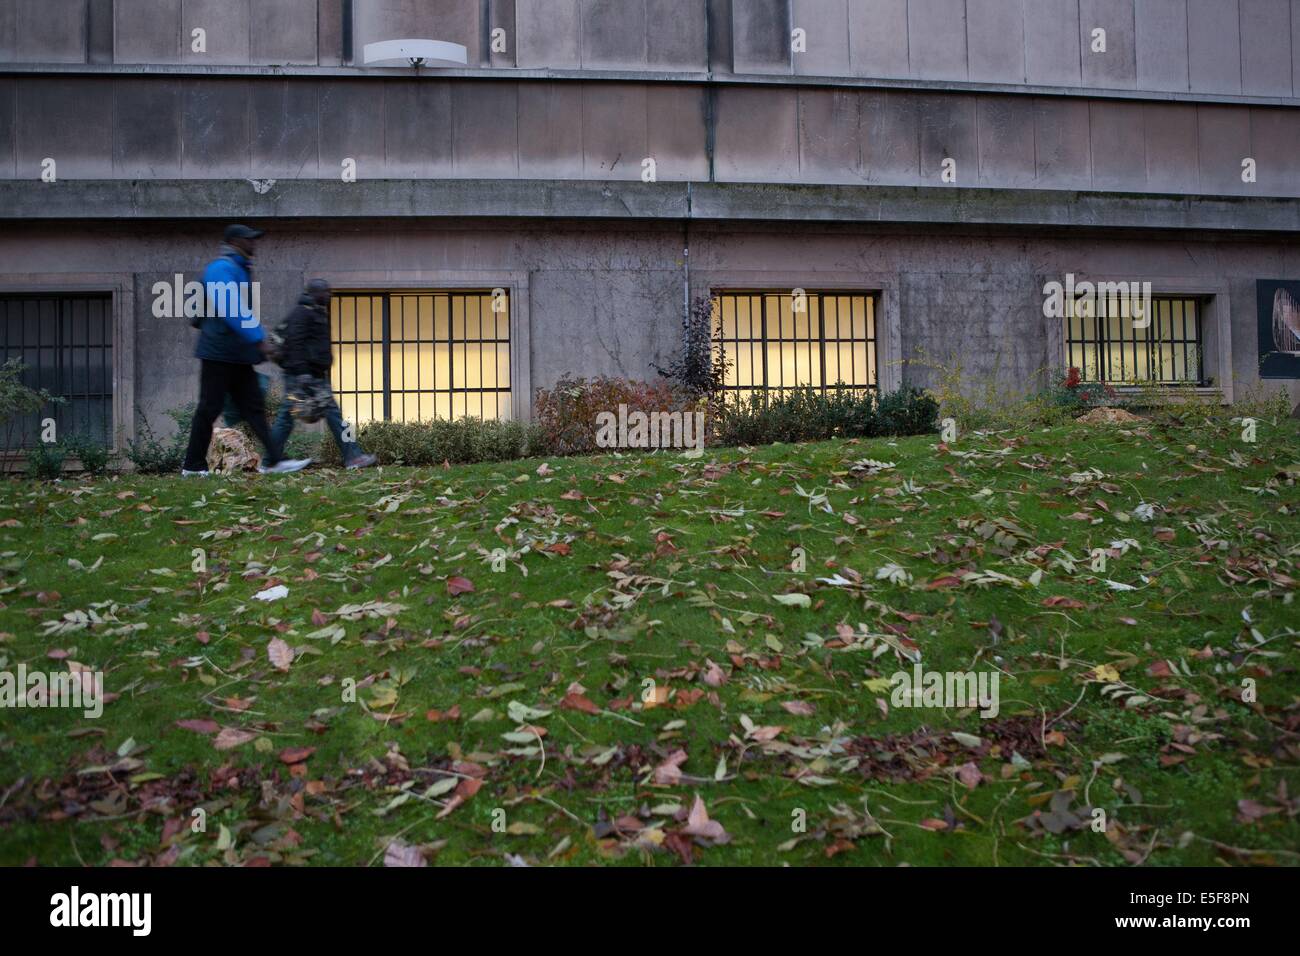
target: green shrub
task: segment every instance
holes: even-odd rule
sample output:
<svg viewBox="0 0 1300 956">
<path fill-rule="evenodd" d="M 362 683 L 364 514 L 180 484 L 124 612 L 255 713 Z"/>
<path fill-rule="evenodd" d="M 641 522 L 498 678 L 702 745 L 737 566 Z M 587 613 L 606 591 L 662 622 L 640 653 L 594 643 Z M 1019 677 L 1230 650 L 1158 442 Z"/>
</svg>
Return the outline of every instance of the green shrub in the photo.
<svg viewBox="0 0 1300 956">
<path fill-rule="evenodd" d="M 314 461 L 323 461 L 332 454 L 333 458 L 338 458 L 338 450 L 329 432 L 322 434 L 306 431 L 300 425 L 289 437 L 281 453 L 284 459 L 299 459 L 308 458 Z M 253 444 L 257 447 L 261 447 L 253 438 Z"/>
<path fill-rule="evenodd" d="M 167 413 L 177 425 L 176 433 L 165 439 L 158 438 L 145 418 L 141 416 L 137 437 L 127 445 L 126 456 L 132 463 L 136 471 L 142 474 L 178 473 L 183 465 L 193 413 L 193 409 L 173 409 Z"/>
<path fill-rule="evenodd" d="M 433 465 L 504 461 L 544 454 L 545 450 L 536 427 L 526 423 L 510 420 L 496 421 L 467 417 L 456 420 L 436 420 L 421 422 L 371 422 L 358 427 L 357 441 L 367 451 L 376 455 L 381 464 Z M 316 453 L 323 464 L 342 465 L 341 454 L 331 435 L 321 438 Z"/>
<path fill-rule="evenodd" d="M 907 387 L 879 397 L 876 408 L 875 435 L 900 436 L 934 433 L 939 409 L 939 404 L 933 396 L 914 387 Z"/>
<path fill-rule="evenodd" d="M 721 445 L 758 445 L 779 442 L 794 443 L 844 437 L 896 436 L 933 432 L 939 404 L 929 395 L 911 387 L 876 399 L 872 393 L 836 391 L 825 394 L 810 386 L 775 395 L 754 394 L 739 403 L 729 403 L 718 410 L 714 418 L 713 437 Z"/>
<path fill-rule="evenodd" d="M 78 460 L 84 473 L 95 476 L 103 475 L 107 470 L 112 454 L 109 447 L 86 436 L 74 435 L 61 441 L 66 458 Z"/>
<path fill-rule="evenodd" d="M 27 467 L 28 473 L 31 477 L 42 480 L 53 480 L 61 477 L 66 456 L 65 448 L 61 443 L 47 442 L 41 442 L 27 451 Z"/>
<path fill-rule="evenodd" d="M 534 404 L 534 416 L 544 449 L 554 455 L 593 454 L 603 451 L 596 443 L 598 429 L 597 416 L 602 413 L 618 414 L 619 406 L 624 404 L 629 412 L 668 412 L 694 410 L 694 405 L 666 382 L 649 383 L 608 377 L 574 378 L 565 375 L 550 389 L 538 389 Z"/>
</svg>

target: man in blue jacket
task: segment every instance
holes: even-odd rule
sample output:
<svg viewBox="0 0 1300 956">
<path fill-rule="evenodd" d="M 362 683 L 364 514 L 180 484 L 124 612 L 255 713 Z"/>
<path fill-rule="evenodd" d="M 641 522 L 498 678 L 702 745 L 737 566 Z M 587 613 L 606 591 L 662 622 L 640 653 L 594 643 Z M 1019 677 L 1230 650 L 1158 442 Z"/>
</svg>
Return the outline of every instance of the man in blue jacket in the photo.
<svg viewBox="0 0 1300 956">
<path fill-rule="evenodd" d="M 203 277 L 207 309 L 197 321 L 200 334 L 195 354 L 201 361 L 199 403 L 193 419 L 187 451 L 182 468 L 182 476 L 207 476 L 206 458 L 215 420 L 222 413 L 227 393 L 266 451 L 264 463 L 259 469 L 262 473 L 282 473 L 300 470 L 310 464 L 310 459 L 282 460 L 282 451 L 272 440 L 265 417 L 264 398 L 253 366 L 263 361 L 267 347 L 261 323 L 252 308 L 254 287 L 251 266 L 257 242 L 264 232 L 241 225 L 231 225 L 226 228 L 220 256 L 208 265 Z"/>
</svg>

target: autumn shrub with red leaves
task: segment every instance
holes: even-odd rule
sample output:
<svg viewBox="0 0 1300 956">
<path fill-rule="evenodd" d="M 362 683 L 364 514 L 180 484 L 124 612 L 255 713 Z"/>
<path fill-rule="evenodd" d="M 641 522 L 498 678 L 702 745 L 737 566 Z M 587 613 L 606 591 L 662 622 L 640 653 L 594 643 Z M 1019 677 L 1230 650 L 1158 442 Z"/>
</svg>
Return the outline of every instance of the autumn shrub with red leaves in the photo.
<svg viewBox="0 0 1300 956">
<path fill-rule="evenodd" d="M 625 405 L 629 414 L 640 411 L 646 414 L 694 410 L 689 401 L 666 382 L 651 383 L 603 376 L 587 379 L 565 375 L 550 389 L 539 389 L 536 394 L 533 411 L 535 423 L 540 430 L 543 443 L 552 454 L 563 455 L 600 453 L 596 438 L 598 433 L 597 417 L 602 411 L 618 415 L 619 405 Z"/>
<path fill-rule="evenodd" d="M 1080 369 L 1076 367 L 1069 367 L 1058 385 L 1049 390 L 1053 403 L 1069 410 L 1082 409 L 1112 404 L 1118 399 L 1118 392 L 1108 383 L 1083 381 Z"/>
</svg>

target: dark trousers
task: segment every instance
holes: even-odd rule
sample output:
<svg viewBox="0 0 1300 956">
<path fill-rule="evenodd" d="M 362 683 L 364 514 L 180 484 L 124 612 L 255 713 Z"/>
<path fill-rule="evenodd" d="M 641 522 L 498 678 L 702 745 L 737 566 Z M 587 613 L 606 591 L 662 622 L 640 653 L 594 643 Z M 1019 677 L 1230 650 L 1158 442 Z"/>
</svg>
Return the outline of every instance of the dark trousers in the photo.
<svg viewBox="0 0 1300 956">
<path fill-rule="evenodd" d="M 207 470 L 206 458 L 215 421 L 224 409 L 226 394 L 230 395 L 241 416 L 264 447 L 266 464 L 272 465 L 280 461 L 281 449 L 273 443 L 265 417 L 264 398 L 252 365 L 201 360 L 199 402 L 193 420 L 183 469 L 192 471 Z"/>
</svg>

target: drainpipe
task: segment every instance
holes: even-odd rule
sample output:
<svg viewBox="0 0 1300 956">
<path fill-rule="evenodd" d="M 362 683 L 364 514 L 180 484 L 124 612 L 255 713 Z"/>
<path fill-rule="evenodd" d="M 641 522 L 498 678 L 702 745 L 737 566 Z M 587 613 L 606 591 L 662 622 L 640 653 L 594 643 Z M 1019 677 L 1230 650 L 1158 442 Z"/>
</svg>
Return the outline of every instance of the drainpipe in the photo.
<svg viewBox="0 0 1300 956">
<path fill-rule="evenodd" d="M 683 279 L 683 331 L 687 330 L 689 326 L 690 312 L 690 231 L 692 192 L 692 183 L 687 181 L 687 217 L 684 224 Z"/>
</svg>

